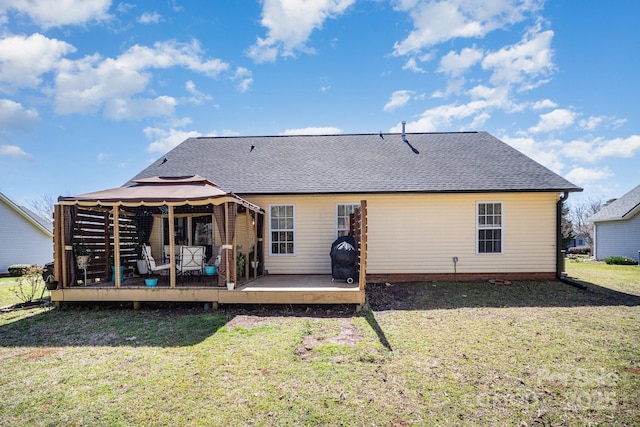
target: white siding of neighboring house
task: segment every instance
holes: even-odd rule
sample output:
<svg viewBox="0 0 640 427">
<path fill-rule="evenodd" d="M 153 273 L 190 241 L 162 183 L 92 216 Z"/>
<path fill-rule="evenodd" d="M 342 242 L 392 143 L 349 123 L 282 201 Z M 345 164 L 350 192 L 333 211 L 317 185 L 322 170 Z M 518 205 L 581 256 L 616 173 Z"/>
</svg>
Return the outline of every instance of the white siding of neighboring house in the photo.
<svg viewBox="0 0 640 427">
<path fill-rule="evenodd" d="M 0 273 L 7 273 L 9 265 L 18 264 L 37 264 L 41 266 L 45 264 L 53 261 L 53 242 L 52 237 L 48 235 L 22 215 L 0 199 Z"/>
<path fill-rule="evenodd" d="M 624 256 L 632 258 L 638 261 L 638 252 L 640 249 L 640 213 L 637 213 L 629 219 L 596 223 L 595 241 L 595 257 L 598 259 L 604 259 L 611 256 Z"/>
<path fill-rule="evenodd" d="M 559 193 L 476 193 L 471 194 L 417 194 L 361 195 L 243 196 L 247 200 L 264 208 L 267 212 L 265 220 L 265 268 L 272 274 L 331 274 L 330 246 L 336 237 L 336 205 L 357 203 L 361 200 L 368 200 L 368 251 L 367 274 L 414 273 L 454 273 L 453 257 L 458 256 L 457 273 L 512 272 L 556 272 L 556 205 Z M 476 206 L 477 202 L 503 202 L 503 254 L 476 254 Z M 269 230 L 269 206 L 276 204 L 293 204 L 295 208 L 296 256 L 283 255 L 269 256 L 270 235 Z"/>
</svg>

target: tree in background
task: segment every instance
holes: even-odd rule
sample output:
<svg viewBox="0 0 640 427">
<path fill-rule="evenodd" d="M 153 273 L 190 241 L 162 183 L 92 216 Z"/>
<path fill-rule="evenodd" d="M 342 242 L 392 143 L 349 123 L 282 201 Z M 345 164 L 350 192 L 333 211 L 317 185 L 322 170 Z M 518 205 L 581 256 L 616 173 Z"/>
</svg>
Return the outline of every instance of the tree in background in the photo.
<svg viewBox="0 0 640 427">
<path fill-rule="evenodd" d="M 593 225 L 589 220 L 592 216 L 598 212 L 604 207 L 616 199 L 612 199 L 605 202 L 602 198 L 594 198 L 592 197 L 571 206 L 568 216 L 570 222 L 571 222 L 574 236 L 579 237 L 583 237 L 589 247 L 593 248 Z"/>
<path fill-rule="evenodd" d="M 575 236 L 573 228 L 573 224 L 570 218 L 570 208 L 565 201 L 563 202 L 561 208 L 561 237 L 562 235 L 561 249 L 565 249 L 568 248 L 572 240 Z"/>
<path fill-rule="evenodd" d="M 38 199 L 28 201 L 27 207 L 42 217 L 49 219 L 53 219 L 54 207 L 56 203 L 56 198 L 49 194 L 45 194 Z"/>
</svg>

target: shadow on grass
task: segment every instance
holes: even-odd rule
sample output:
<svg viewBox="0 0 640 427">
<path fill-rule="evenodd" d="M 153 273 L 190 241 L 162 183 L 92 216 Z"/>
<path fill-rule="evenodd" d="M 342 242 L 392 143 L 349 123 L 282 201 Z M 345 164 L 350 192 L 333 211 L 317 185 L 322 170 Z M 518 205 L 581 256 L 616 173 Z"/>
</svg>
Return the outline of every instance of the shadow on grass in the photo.
<svg viewBox="0 0 640 427">
<path fill-rule="evenodd" d="M 216 311 L 202 311 L 202 304 L 145 304 L 141 310 L 133 310 L 131 304 L 78 304 L 62 310 L 41 311 L 36 314 L 26 310 L 2 314 L 0 329 L 0 346 L 54 347 L 59 346 L 90 346 L 133 347 L 140 346 L 179 347 L 195 345 L 213 336 L 233 319 L 235 324 L 242 315 L 251 318 L 286 317 L 347 318 L 356 315 L 352 305 L 226 305 Z M 582 290 L 558 281 L 535 282 L 523 281 L 504 286 L 480 282 L 434 282 L 386 284 L 367 284 L 367 297 L 372 311 L 364 311 L 364 316 L 383 346 L 392 351 L 391 345 L 375 318 L 375 312 L 390 310 L 429 310 L 474 307 L 567 307 L 608 306 L 640 306 L 640 297 L 587 283 L 587 289 Z"/>
<path fill-rule="evenodd" d="M 87 346 L 131 347 L 142 346 L 167 347 L 183 347 L 195 345 L 211 337 L 233 320 L 233 325 L 250 327 L 255 318 L 284 317 L 346 318 L 354 316 L 355 311 L 352 305 L 226 305 L 215 311 L 204 311 L 203 304 L 189 303 L 145 303 L 140 310 L 133 310 L 131 303 L 67 303 L 63 309 L 35 310 L 16 310 L 2 313 L 0 328 L 0 347 L 21 346 L 36 347 Z"/>
</svg>

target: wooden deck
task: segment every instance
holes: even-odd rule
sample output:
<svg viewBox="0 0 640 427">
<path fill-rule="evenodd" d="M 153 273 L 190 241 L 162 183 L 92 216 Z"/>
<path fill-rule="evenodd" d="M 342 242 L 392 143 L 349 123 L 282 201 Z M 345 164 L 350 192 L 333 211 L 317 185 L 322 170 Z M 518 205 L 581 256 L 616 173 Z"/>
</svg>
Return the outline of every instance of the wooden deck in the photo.
<svg viewBox="0 0 640 427">
<path fill-rule="evenodd" d="M 142 278 L 128 279 L 118 288 L 111 282 L 93 283 L 88 285 L 61 289 L 51 291 L 51 300 L 56 303 L 69 302 L 96 302 L 100 301 L 137 303 L 156 301 L 195 302 L 231 304 L 357 304 L 361 306 L 365 303 L 364 290 L 360 290 L 357 283 L 351 284 L 331 280 L 331 276 L 325 275 L 266 275 L 245 283 L 240 283 L 234 290 L 229 290 L 225 287 L 216 286 L 216 282 L 205 276 L 203 281 L 179 282 L 175 288 L 169 287 L 167 279 L 161 279 L 157 287 L 146 287 Z"/>
</svg>

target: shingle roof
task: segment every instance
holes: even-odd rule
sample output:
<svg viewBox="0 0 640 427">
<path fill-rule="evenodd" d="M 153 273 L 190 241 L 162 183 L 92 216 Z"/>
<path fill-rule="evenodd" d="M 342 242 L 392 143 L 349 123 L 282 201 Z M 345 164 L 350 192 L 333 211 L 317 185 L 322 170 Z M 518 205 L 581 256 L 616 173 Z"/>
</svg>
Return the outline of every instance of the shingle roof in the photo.
<svg viewBox="0 0 640 427">
<path fill-rule="evenodd" d="M 308 136 L 204 137 L 188 139 L 138 174 L 134 179 L 157 176 L 200 175 L 214 182 L 224 189 L 239 194 L 299 194 L 332 193 L 429 192 L 543 191 L 582 191 L 578 187 L 486 132 L 460 132 L 456 133 L 407 133 L 407 141 L 420 153 L 416 155 L 398 134 L 351 134 Z"/>
<path fill-rule="evenodd" d="M 624 219 L 638 207 L 640 206 L 640 184 L 633 189 L 602 209 L 591 217 L 590 221 L 595 222 Z"/>
<path fill-rule="evenodd" d="M 0 201 L 2 201 L 24 218 L 40 229 L 45 233 L 51 236 L 53 235 L 53 225 L 52 221 L 39 215 L 28 208 L 27 207 L 18 205 L 1 192 L 0 195 Z"/>
</svg>

